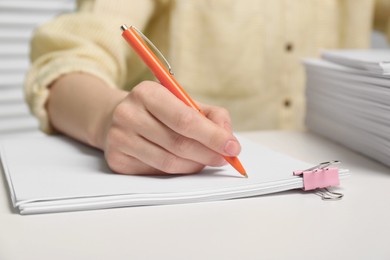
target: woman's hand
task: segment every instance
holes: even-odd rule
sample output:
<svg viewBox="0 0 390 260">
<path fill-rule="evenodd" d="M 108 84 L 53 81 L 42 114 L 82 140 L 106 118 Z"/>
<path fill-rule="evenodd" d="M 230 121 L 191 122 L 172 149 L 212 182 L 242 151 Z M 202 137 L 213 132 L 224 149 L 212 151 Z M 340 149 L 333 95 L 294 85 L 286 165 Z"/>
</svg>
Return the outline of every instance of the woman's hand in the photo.
<svg viewBox="0 0 390 260">
<path fill-rule="evenodd" d="M 108 164 L 113 171 L 126 174 L 142 174 L 169 173 L 173 174 L 182 173 L 192 173 L 200 171 L 204 166 L 221 166 L 226 163 L 221 155 L 236 156 L 240 153 L 240 145 L 230 130 L 230 117 L 225 109 L 209 106 L 201 106 L 206 117 L 202 116 L 199 112 L 189 107 L 158 83 L 146 81 L 136 86 L 113 110 L 103 137 L 103 147 Z"/>
<path fill-rule="evenodd" d="M 204 105 L 200 106 L 205 116 L 187 106 L 164 87 L 157 83 L 146 81 L 139 84 L 129 92 L 109 87 L 99 79 L 91 75 L 82 73 L 72 73 L 63 76 L 52 84 L 47 106 L 51 124 L 57 130 L 85 143 L 103 150 L 109 167 L 115 172 L 124 174 L 189 173 L 197 172 L 207 165 L 212 166 L 219 166 L 224 165 L 225 161 L 221 155 L 236 156 L 240 153 L 240 145 L 231 132 L 229 115 L 225 109 Z"/>
</svg>

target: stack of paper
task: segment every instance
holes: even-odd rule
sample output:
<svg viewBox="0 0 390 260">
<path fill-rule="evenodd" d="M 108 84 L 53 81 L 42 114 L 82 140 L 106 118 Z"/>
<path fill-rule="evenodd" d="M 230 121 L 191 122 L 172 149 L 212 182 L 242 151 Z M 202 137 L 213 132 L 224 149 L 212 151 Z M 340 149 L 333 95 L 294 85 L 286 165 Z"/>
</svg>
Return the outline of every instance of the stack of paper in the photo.
<svg viewBox="0 0 390 260">
<path fill-rule="evenodd" d="M 229 165 L 219 168 L 207 168 L 198 174 L 188 175 L 134 176 L 115 174 L 110 171 L 105 163 L 102 152 L 63 137 L 42 137 L 17 138 L 0 141 L 0 155 L 14 206 L 19 209 L 21 214 L 28 214 L 97 209 L 146 205 L 155 205 L 209 201 L 246 197 L 278 192 L 303 187 L 302 177 L 292 175 L 294 170 L 303 170 L 314 166 L 260 146 L 243 138 L 239 137 L 242 147 L 240 159 L 247 171 L 249 178 L 244 178 Z M 348 176 L 348 171 L 340 170 L 340 177 Z"/>
<path fill-rule="evenodd" d="M 307 111 L 306 122 L 309 129 L 345 145 L 350 148 L 384 163 L 390 166 L 390 68 L 389 64 L 390 58 L 390 50 L 358 50 L 332 51 L 324 52 L 322 60 L 314 59 L 305 60 L 307 79 L 306 85 L 307 99 Z"/>
</svg>

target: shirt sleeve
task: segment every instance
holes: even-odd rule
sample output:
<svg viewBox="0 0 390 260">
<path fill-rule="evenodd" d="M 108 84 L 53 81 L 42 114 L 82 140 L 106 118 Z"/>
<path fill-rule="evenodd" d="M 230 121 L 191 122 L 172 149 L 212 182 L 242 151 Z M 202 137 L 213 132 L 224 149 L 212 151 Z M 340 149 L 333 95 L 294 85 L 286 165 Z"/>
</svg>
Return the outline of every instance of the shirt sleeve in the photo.
<svg viewBox="0 0 390 260">
<path fill-rule="evenodd" d="M 375 29 L 382 32 L 386 34 L 388 40 L 390 43 L 390 0 L 377 0 L 375 1 L 374 22 L 374 29 Z"/>
<path fill-rule="evenodd" d="M 31 47 L 30 58 L 32 63 L 25 80 L 25 92 L 26 100 L 32 112 L 39 120 L 41 129 L 48 133 L 53 132 L 45 106 L 49 95 L 49 87 L 52 82 L 62 75 L 72 72 L 83 72 L 91 74 L 103 80 L 111 87 L 123 87 L 128 76 L 126 72 L 130 69 L 132 74 L 140 73 L 138 66 L 129 66 L 128 61 L 132 52 L 121 36 L 120 25 L 127 23 L 136 26 L 142 30 L 147 26 L 155 7 L 153 0 L 134 1 L 130 0 L 100 1 L 86 0 L 88 1 L 80 1 L 76 12 L 62 15 L 43 25 L 36 30 L 31 41 Z"/>
</svg>

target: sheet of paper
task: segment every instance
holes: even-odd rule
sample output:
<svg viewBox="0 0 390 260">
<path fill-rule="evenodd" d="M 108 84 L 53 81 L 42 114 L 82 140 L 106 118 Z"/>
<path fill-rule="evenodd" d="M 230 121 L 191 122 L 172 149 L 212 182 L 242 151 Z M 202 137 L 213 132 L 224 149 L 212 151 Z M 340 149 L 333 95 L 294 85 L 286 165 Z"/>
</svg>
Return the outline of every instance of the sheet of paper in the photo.
<svg viewBox="0 0 390 260">
<path fill-rule="evenodd" d="M 131 176 L 112 173 L 105 163 L 102 152 L 89 147 L 64 137 L 53 137 L 43 136 L 37 137 L 8 139 L 0 141 L 0 153 L 5 173 L 10 186 L 14 204 L 21 209 L 22 213 L 34 213 L 92 209 L 121 206 L 165 204 L 225 199 L 258 195 L 302 187 L 302 178 L 293 176 L 292 171 L 312 167 L 313 165 L 276 152 L 256 144 L 244 138 L 239 137 L 242 147 L 240 159 L 247 171 L 249 178 L 244 178 L 229 165 L 219 168 L 206 168 L 200 174 L 186 175 L 146 176 Z"/>
<path fill-rule="evenodd" d="M 370 71 L 377 74 L 390 75 L 390 49 L 385 49 L 357 50 L 350 49 L 352 50 L 327 50 L 322 53 L 322 58 L 333 62 L 339 64 L 359 69 L 364 70 Z"/>
</svg>

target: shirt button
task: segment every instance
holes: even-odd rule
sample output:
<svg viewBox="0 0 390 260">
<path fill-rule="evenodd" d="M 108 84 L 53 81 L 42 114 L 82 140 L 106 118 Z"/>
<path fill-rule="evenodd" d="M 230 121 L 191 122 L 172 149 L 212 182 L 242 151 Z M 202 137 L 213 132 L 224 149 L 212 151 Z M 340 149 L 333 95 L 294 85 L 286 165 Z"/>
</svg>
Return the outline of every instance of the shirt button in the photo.
<svg viewBox="0 0 390 260">
<path fill-rule="evenodd" d="M 290 99 L 285 99 L 283 103 L 284 107 L 287 108 L 291 107 L 292 103 Z"/>
<path fill-rule="evenodd" d="M 292 52 L 293 50 L 293 44 L 291 43 L 286 43 L 285 48 L 286 51 L 288 52 Z"/>
</svg>

